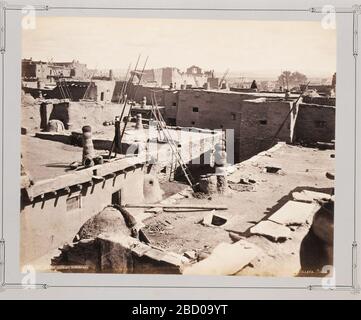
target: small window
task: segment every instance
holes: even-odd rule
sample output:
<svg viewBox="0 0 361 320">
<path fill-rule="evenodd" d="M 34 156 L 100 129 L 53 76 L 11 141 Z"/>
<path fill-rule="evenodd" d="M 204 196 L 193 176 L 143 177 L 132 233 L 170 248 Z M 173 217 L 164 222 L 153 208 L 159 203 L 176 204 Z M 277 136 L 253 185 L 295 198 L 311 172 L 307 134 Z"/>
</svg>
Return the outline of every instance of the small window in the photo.
<svg viewBox="0 0 361 320">
<path fill-rule="evenodd" d="M 67 212 L 68 211 L 70 211 L 75 210 L 81 208 L 81 195 L 76 195 L 78 196 L 69 197 L 66 201 Z"/>
<path fill-rule="evenodd" d="M 104 92 L 101 92 L 100 100 L 103 101 L 104 101 Z"/>
<path fill-rule="evenodd" d="M 315 127 L 320 128 L 325 128 L 326 126 L 326 121 L 315 121 Z"/>
<path fill-rule="evenodd" d="M 220 125 L 220 128 L 223 129 L 223 125 Z"/>
<path fill-rule="evenodd" d="M 192 120 L 191 125 L 195 125 L 195 121 L 193 121 Z"/>
<path fill-rule="evenodd" d="M 232 120 L 236 120 L 236 113 L 231 113 L 231 118 Z"/>
<path fill-rule="evenodd" d="M 174 101 L 172 105 L 174 106 L 177 106 L 177 103 L 175 102 Z"/>
<path fill-rule="evenodd" d="M 197 107 L 193 107 L 192 110 L 194 112 L 199 112 L 199 108 Z"/>
<path fill-rule="evenodd" d="M 267 125 L 267 120 L 260 120 L 259 123 L 261 125 Z"/>
</svg>

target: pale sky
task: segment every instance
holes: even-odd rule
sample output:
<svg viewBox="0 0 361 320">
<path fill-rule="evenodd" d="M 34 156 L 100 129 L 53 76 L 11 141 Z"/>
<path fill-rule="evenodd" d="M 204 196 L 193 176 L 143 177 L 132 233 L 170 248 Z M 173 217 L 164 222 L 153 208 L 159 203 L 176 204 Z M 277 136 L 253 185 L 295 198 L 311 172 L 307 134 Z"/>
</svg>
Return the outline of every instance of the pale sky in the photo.
<svg viewBox="0 0 361 320">
<path fill-rule="evenodd" d="M 32 58 L 36 60 L 72 61 L 74 59 L 87 64 L 89 68 L 109 69 L 126 69 L 131 62 L 134 64 L 140 52 L 143 58 L 149 56 L 147 69 L 170 66 L 179 67 L 182 71 L 194 64 L 205 70 L 213 69 L 222 74 L 228 67 L 233 74 L 256 74 L 262 76 L 278 76 L 282 70 L 299 71 L 310 77 L 331 77 L 336 70 L 336 30 L 322 28 L 321 22 L 315 21 L 270 21 L 206 20 L 149 19 L 69 17 L 36 17 L 36 30 L 23 30 L 23 58 Z"/>
</svg>

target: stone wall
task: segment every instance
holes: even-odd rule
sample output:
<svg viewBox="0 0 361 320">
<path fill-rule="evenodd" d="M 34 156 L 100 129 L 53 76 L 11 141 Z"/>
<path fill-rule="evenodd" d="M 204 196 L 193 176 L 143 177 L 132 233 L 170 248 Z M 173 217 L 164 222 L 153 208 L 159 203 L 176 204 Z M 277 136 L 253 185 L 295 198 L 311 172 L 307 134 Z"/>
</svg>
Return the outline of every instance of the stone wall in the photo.
<svg viewBox="0 0 361 320">
<path fill-rule="evenodd" d="M 295 133 L 296 141 L 301 142 L 309 143 L 324 142 L 330 142 L 335 139 L 335 107 L 329 106 L 325 106 L 313 104 L 307 104 L 301 103 L 299 106 L 299 110 L 295 128 Z"/>
</svg>

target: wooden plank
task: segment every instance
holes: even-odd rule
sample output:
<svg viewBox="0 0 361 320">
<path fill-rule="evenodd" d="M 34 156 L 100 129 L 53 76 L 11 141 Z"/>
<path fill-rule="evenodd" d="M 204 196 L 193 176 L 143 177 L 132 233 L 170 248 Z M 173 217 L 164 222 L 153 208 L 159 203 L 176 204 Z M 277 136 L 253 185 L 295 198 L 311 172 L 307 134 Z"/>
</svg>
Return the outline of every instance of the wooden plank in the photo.
<svg viewBox="0 0 361 320">
<path fill-rule="evenodd" d="M 223 210 L 227 210 L 228 208 L 227 206 L 223 205 L 219 205 L 193 204 L 125 204 L 125 207 L 132 208 L 168 208 L 187 209 L 185 208 L 192 209 L 196 209 Z"/>
<path fill-rule="evenodd" d="M 185 268 L 183 272 L 184 275 L 233 275 L 240 271 L 244 267 L 260 254 L 261 250 L 255 245 L 244 240 L 241 240 L 233 244 L 225 243 L 221 243 L 215 248 L 210 256 L 203 260 L 190 266 Z"/>
</svg>

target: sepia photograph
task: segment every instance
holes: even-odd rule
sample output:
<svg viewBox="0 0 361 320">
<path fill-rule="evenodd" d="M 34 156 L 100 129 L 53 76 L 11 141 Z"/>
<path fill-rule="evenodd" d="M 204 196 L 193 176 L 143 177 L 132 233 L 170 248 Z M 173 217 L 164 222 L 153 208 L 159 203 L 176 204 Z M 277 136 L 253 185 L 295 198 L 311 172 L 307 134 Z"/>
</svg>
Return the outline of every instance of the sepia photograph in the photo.
<svg viewBox="0 0 361 320">
<path fill-rule="evenodd" d="M 332 274 L 334 257 L 336 53 L 336 28 L 327 28 L 319 21 L 229 20 L 52 16 L 37 16 L 34 25 L 22 29 L 21 106 L 20 269 L 33 268 L 38 272 L 57 273 L 155 274 L 284 277 L 326 277 Z"/>
</svg>

